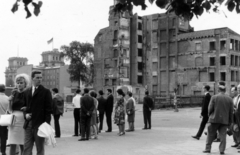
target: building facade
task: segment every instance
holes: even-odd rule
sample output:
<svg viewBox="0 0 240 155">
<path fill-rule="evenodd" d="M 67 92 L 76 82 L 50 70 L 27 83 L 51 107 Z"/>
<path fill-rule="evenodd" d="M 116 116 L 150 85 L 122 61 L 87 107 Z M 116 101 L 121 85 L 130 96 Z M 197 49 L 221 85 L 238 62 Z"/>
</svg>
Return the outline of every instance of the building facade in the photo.
<svg viewBox="0 0 240 155">
<path fill-rule="evenodd" d="M 5 83 L 6 87 L 14 87 L 15 85 L 14 81 L 16 76 L 16 73 L 17 69 L 23 66 L 28 64 L 28 59 L 23 57 L 12 57 L 8 59 L 8 67 L 6 67 L 5 74 Z"/>
<path fill-rule="evenodd" d="M 174 14 L 155 14 L 141 17 L 136 14 L 132 15 L 126 12 L 121 15 L 112 13 L 111 10 L 114 6 L 110 6 L 109 26 L 100 30 L 96 36 L 94 46 L 95 50 L 94 61 L 95 73 L 94 84 L 94 88 L 98 90 L 102 89 L 111 88 L 115 90 L 121 86 L 125 85 L 131 87 L 133 92 L 137 97 L 141 98 L 145 90 L 149 90 L 151 94 L 159 96 L 169 96 L 176 87 L 179 95 L 200 95 L 202 91 L 202 87 L 207 84 L 210 85 L 212 92 L 217 92 L 217 83 L 220 81 L 225 81 L 229 92 L 231 86 L 239 84 L 240 48 L 240 35 L 228 28 L 219 28 L 208 30 L 196 31 L 190 26 L 189 22 L 183 20 Z"/>
</svg>

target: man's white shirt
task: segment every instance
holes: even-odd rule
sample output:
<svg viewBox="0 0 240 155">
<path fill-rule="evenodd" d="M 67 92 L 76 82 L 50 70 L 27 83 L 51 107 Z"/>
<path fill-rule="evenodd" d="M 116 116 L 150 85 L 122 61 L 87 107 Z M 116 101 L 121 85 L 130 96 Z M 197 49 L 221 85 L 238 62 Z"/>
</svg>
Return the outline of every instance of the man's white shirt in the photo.
<svg viewBox="0 0 240 155">
<path fill-rule="evenodd" d="M 77 94 L 73 99 L 72 104 L 73 102 L 74 108 L 81 108 L 80 100 L 82 96 L 79 94 Z"/>
</svg>

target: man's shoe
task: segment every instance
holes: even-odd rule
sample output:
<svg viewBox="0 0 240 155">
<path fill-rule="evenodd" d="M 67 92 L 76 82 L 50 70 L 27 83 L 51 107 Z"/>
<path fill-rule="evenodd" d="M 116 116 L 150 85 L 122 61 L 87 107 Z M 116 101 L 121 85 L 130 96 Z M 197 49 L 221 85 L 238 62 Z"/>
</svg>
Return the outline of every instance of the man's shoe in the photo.
<svg viewBox="0 0 240 155">
<path fill-rule="evenodd" d="M 113 131 L 107 130 L 104 132 L 111 132 Z"/>
<path fill-rule="evenodd" d="M 134 130 L 128 129 L 124 131 L 129 132 L 133 131 Z"/>
<path fill-rule="evenodd" d="M 72 135 L 72 137 L 78 137 L 78 135 Z"/>
<path fill-rule="evenodd" d="M 84 138 L 82 138 L 77 141 L 85 141 L 87 139 Z"/>
<path fill-rule="evenodd" d="M 213 141 L 214 142 L 220 142 L 220 139 L 218 138 Z"/>
<path fill-rule="evenodd" d="M 198 140 L 200 139 L 200 137 L 194 136 L 191 137 Z"/>
<path fill-rule="evenodd" d="M 149 128 L 144 128 L 146 127 L 142 128 L 142 130 L 147 130 Z"/>
<path fill-rule="evenodd" d="M 224 152 L 220 152 L 220 154 L 226 154 Z"/>
<path fill-rule="evenodd" d="M 212 151 L 206 150 L 204 150 L 203 153 L 210 153 Z"/>
<path fill-rule="evenodd" d="M 238 147 L 238 144 L 235 144 L 230 147 Z"/>
</svg>

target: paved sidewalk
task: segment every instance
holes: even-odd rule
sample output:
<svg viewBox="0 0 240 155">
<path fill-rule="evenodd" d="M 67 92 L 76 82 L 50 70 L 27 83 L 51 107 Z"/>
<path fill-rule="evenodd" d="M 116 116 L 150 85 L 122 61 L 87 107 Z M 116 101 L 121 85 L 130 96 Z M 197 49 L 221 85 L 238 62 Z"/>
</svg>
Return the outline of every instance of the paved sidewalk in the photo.
<svg viewBox="0 0 240 155">
<path fill-rule="evenodd" d="M 113 123 L 114 131 L 110 133 L 100 133 L 98 140 L 78 141 L 79 137 L 72 137 L 73 131 L 73 116 L 72 112 L 68 112 L 60 119 L 62 130 L 62 138 L 57 139 L 57 147 L 53 149 L 50 145 L 46 147 L 46 155 L 116 155 L 204 155 L 203 151 L 205 147 L 206 136 L 204 134 L 199 141 L 190 137 L 196 133 L 200 124 L 201 119 L 199 118 L 200 108 L 192 108 L 180 109 L 179 112 L 173 112 L 173 110 L 155 110 L 152 114 L 152 120 L 153 126 L 151 130 L 142 130 L 143 122 L 141 107 L 140 107 L 136 113 L 136 131 L 128 133 L 122 137 L 117 136 L 117 126 Z M 227 136 L 227 147 L 225 153 L 227 155 L 232 155 L 239 154 L 235 148 L 231 148 L 233 141 L 232 137 Z M 218 147 L 219 143 L 213 143 L 212 151 L 211 155 L 215 155 L 219 154 Z M 106 129 L 106 124 L 104 124 L 104 129 Z"/>
</svg>

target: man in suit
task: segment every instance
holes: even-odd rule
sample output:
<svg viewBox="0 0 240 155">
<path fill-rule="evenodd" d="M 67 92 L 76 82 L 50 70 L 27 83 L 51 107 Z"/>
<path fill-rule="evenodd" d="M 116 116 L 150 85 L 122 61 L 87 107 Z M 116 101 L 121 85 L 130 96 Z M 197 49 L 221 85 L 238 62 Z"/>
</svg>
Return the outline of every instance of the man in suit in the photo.
<svg viewBox="0 0 240 155">
<path fill-rule="evenodd" d="M 206 85 L 205 87 L 204 85 L 203 91 L 205 95 L 202 102 L 202 107 L 201 114 L 200 118 L 202 118 L 202 123 L 201 121 L 200 127 L 197 134 L 195 135 L 197 136 L 191 136 L 194 138 L 198 140 L 199 140 L 201 136 L 208 121 L 208 108 L 211 97 L 210 92 L 209 94 L 210 86 Z"/>
<path fill-rule="evenodd" d="M 4 92 L 5 92 L 5 85 L 1 84 L 0 85 L 0 115 L 5 114 L 8 108 L 9 104 L 9 97 L 6 96 Z M 8 132 L 7 126 L 0 126 L 0 135 L 1 153 L 2 155 L 6 155 L 6 144 Z"/>
<path fill-rule="evenodd" d="M 219 94 L 214 95 L 211 99 L 208 109 L 209 119 L 208 133 L 207 138 L 205 150 L 204 149 L 203 153 L 210 153 L 211 151 L 211 146 L 214 139 L 215 139 L 216 133 L 218 130 L 220 140 L 219 151 L 220 149 L 220 154 L 224 154 L 224 153 L 226 146 L 226 134 L 228 126 L 232 123 L 233 119 L 233 102 L 231 98 L 227 95 L 225 94 L 226 90 L 225 83 L 223 82 L 219 82 L 218 91 L 219 89 Z"/>
<path fill-rule="evenodd" d="M 239 104 L 240 100 L 240 85 L 236 86 L 238 87 L 234 87 L 231 89 L 231 93 L 233 98 L 234 109 L 233 120 L 233 124 L 231 125 L 235 125 L 235 123 L 238 127 L 239 129 L 240 125 L 240 108 Z M 240 149 L 240 131 L 234 131 L 231 133 L 233 133 L 233 137 L 235 144 L 231 146 L 233 147 L 238 147 L 236 148 Z M 234 130 L 234 128 L 231 129 Z"/>
<path fill-rule="evenodd" d="M 104 94 L 102 90 L 100 90 L 99 93 L 99 98 L 97 98 L 98 102 L 98 106 L 99 116 L 100 125 L 99 126 L 99 132 L 100 134 L 103 127 L 104 114 L 105 110 L 106 100 L 103 96 Z"/>
<path fill-rule="evenodd" d="M 106 100 L 105 112 L 106 114 L 106 120 L 108 128 L 109 129 L 105 131 L 108 132 L 112 132 L 112 116 L 114 100 L 112 93 L 112 90 L 111 89 L 107 89 L 107 94 L 108 96 Z"/>
<path fill-rule="evenodd" d="M 60 116 L 63 116 L 64 108 L 64 101 L 62 97 L 58 94 L 58 90 L 57 88 L 53 88 L 52 91 L 53 96 L 52 111 L 54 119 L 54 122 L 55 132 L 56 130 L 55 134 L 55 138 L 60 138 L 61 136 L 61 131 L 59 122 Z"/>
<path fill-rule="evenodd" d="M 80 118 L 81 126 L 81 139 L 77 140 L 80 141 L 89 140 L 90 132 L 90 128 L 91 116 L 94 109 L 94 100 L 93 98 L 89 96 L 89 89 L 85 88 L 84 89 L 84 96 L 80 98 L 81 108 Z"/>
<path fill-rule="evenodd" d="M 34 71 L 31 73 L 32 83 L 32 87 L 26 90 L 24 96 L 24 102 L 25 104 L 22 110 L 24 110 L 25 123 L 24 125 L 25 133 L 24 148 L 23 155 L 32 155 L 32 151 L 34 144 L 34 142 L 37 150 L 37 155 L 43 155 L 45 154 L 44 145 L 45 138 L 41 137 L 40 138 L 37 134 L 39 126 L 43 123 L 46 122 L 50 125 L 51 114 L 52 96 L 50 90 L 41 85 L 42 79 L 42 73 L 39 71 Z"/>
<path fill-rule="evenodd" d="M 143 112 L 144 122 L 144 126 L 143 130 L 150 129 L 151 129 L 151 112 L 153 108 L 153 101 L 151 97 L 150 98 L 149 93 L 147 90 L 145 93 L 145 96 L 143 100 Z"/>
</svg>

